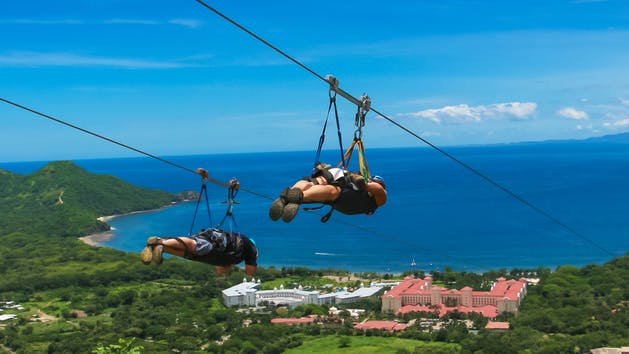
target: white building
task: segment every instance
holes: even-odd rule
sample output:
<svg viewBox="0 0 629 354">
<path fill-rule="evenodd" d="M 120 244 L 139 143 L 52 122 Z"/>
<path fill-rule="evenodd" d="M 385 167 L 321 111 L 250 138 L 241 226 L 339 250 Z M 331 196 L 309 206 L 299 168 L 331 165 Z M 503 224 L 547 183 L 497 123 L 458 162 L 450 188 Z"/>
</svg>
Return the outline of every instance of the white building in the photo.
<svg viewBox="0 0 629 354">
<path fill-rule="evenodd" d="M 0 322 L 1 322 L 14 319 L 18 316 L 13 314 L 12 314 L 9 314 L 5 315 L 0 315 Z"/>
<path fill-rule="evenodd" d="M 246 277 L 242 283 L 236 285 L 222 291 L 222 295 L 224 304 L 229 307 L 236 306 L 246 306 L 251 307 L 256 306 L 256 295 L 257 289 L 260 285 L 260 281 L 258 278 L 257 282 L 253 278 L 251 282 L 247 282 Z"/>
<path fill-rule="evenodd" d="M 261 281 L 253 282 L 248 282 L 244 278 L 242 283 L 227 289 L 223 290 L 223 301 L 226 306 L 257 306 L 259 303 L 264 302 L 277 306 L 282 305 L 291 307 L 295 307 L 304 304 L 331 305 L 337 303 L 348 303 L 357 301 L 363 298 L 374 296 L 380 292 L 383 288 L 378 286 L 362 287 L 353 292 L 343 291 L 332 293 L 322 294 L 318 291 L 306 291 L 300 286 L 296 289 L 284 289 L 282 285 L 280 289 L 266 290 L 258 290 Z"/>
<path fill-rule="evenodd" d="M 317 291 L 304 291 L 301 286 L 297 289 L 284 289 L 283 286 L 279 289 L 269 290 L 261 290 L 256 292 L 257 303 L 264 301 L 276 306 L 283 305 L 291 307 L 295 307 L 304 304 L 319 304 L 318 300 L 319 292 Z"/>
</svg>

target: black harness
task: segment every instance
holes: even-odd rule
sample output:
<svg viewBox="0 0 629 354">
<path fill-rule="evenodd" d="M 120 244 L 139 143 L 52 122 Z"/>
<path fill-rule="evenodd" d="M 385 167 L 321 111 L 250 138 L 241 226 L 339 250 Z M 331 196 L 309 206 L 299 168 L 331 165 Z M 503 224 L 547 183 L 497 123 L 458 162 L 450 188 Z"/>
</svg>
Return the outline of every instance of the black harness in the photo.
<svg viewBox="0 0 629 354">
<path fill-rule="evenodd" d="M 187 253 L 184 257 L 193 260 L 214 265 L 225 266 L 237 264 L 243 261 L 245 257 L 245 242 L 244 237 L 237 233 L 232 233 L 217 229 L 210 229 L 197 234 L 196 237 L 203 238 L 212 244 L 212 249 L 208 254 L 202 255 L 196 255 Z"/>
</svg>

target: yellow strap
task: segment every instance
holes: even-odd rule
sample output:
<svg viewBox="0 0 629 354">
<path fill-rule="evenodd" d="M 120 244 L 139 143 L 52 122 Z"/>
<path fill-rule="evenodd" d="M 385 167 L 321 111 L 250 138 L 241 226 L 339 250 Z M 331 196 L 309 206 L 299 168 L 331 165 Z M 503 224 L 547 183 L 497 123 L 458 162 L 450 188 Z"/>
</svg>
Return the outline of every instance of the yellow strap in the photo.
<svg viewBox="0 0 629 354">
<path fill-rule="evenodd" d="M 355 147 L 358 147 L 359 173 L 360 172 L 366 180 L 369 180 L 371 176 L 369 167 L 366 158 L 364 143 L 360 138 L 355 138 L 352 143 L 347 150 L 344 155 L 344 159 L 346 163 L 345 168 L 349 171 L 349 167 L 353 153 Z M 338 163 L 337 167 L 341 167 L 343 163 L 342 161 Z"/>
<path fill-rule="evenodd" d="M 360 171 L 363 176 L 367 182 L 369 180 L 371 176 L 369 167 L 367 161 L 366 157 L 364 144 L 362 140 L 359 139 L 357 145 L 358 143 L 359 161 Z"/>
</svg>

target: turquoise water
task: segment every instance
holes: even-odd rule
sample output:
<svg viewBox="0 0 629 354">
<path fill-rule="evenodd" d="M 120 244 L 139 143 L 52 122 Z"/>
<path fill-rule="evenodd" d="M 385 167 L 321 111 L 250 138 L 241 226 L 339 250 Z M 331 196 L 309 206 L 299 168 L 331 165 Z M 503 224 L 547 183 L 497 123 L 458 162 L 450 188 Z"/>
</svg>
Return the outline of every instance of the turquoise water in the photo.
<svg viewBox="0 0 629 354">
<path fill-rule="evenodd" d="M 260 249 L 260 264 L 282 266 L 334 267 L 360 271 L 407 271 L 413 258 L 422 270 L 442 269 L 446 265 L 459 270 L 484 270 L 490 268 L 552 266 L 568 263 L 578 265 L 604 262 L 611 257 L 544 218 L 471 173 L 429 149 L 371 149 L 368 156 L 372 171 L 386 178 L 390 201 L 373 216 L 346 216 L 336 212 L 326 225 L 319 221 L 320 215 L 302 211 L 292 223 L 272 222 L 268 217 L 269 200 L 241 192 L 235 211 L 240 231 L 254 238 Z M 574 143 L 455 148 L 449 151 L 548 212 L 615 254 L 622 255 L 629 249 L 629 184 L 629 145 L 576 142 Z M 186 166 L 208 168 L 214 177 L 225 181 L 236 175 L 246 188 L 274 197 L 284 188 L 311 170 L 313 152 L 291 152 L 223 155 L 182 156 L 170 158 Z M 104 245 L 127 251 L 140 251 L 148 235 L 184 235 L 188 233 L 195 203 L 185 203 L 156 211 L 119 217 L 109 223 L 116 228 L 116 236 Z M 199 189 L 199 180 L 194 176 L 147 158 L 82 160 L 76 162 L 92 172 L 112 174 L 132 183 L 173 192 Z M 214 223 L 224 214 L 226 190 L 211 185 L 209 189 Z M 27 173 L 41 167 L 42 162 L 0 164 L 4 168 L 17 172 Z M 198 228 L 209 225 L 203 208 L 197 222 Z M 329 152 L 329 161 L 337 157 L 335 152 Z"/>
</svg>

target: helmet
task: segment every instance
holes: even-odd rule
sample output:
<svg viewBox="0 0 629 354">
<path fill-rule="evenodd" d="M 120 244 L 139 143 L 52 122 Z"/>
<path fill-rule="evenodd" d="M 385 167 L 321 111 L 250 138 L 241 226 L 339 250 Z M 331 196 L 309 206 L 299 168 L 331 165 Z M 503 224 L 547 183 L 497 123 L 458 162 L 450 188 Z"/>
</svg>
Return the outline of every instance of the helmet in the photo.
<svg viewBox="0 0 629 354">
<path fill-rule="evenodd" d="M 386 188 L 386 184 L 384 180 L 381 176 L 377 175 L 375 175 L 370 178 L 370 182 L 374 182 L 380 184 L 385 190 Z"/>
</svg>

